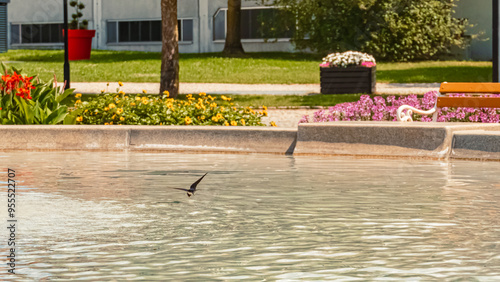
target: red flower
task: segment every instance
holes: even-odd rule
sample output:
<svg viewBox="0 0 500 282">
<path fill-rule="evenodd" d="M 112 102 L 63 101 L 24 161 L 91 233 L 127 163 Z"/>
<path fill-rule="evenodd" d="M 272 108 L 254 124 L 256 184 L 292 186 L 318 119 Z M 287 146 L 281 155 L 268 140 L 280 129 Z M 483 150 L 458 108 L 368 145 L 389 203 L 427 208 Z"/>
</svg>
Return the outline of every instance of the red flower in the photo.
<svg viewBox="0 0 500 282">
<path fill-rule="evenodd" d="M 31 81 L 33 77 L 24 76 L 17 74 L 15 71 L 12 75 L 6 74 L 1 77 L 3 82 L 1 84 L 0 89 L 10 95 L 15 90 L 17 96 L 21 97 L 24 99 L 30 99 L 32 98 L 30 94 L 32 89 L 35 89 Z"/>
</svg>

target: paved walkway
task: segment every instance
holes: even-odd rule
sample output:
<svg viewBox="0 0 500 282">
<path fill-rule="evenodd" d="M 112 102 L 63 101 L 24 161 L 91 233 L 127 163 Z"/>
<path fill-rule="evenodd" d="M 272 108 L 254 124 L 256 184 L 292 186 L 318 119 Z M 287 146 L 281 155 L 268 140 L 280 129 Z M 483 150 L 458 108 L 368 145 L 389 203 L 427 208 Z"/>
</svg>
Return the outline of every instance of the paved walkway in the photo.
<svg viewBox="0 0 500 282">
<path fill-rule="evenodd" d="M 204 92 L 208 94 L 238 94 L 243 95 L 248 94 L 271 95 L 307 95 L 320 93 L 320 84 L 293 84 L 289 85 L 275 84 L 232 84 L 210 83 L 180 83 L 180 93 L 184 94 Z M 435 91 L 439 90 L 439 83 L 409 83 L 401 84 L 377 83 L 376 90 L 378 94 L 404 95 L 407 94 L 423 94 L 430 91 Z M 109 83 L 109 87 L 106 82 L 93 82 L 89 83 L 83 82 L 72 82 L 71 87 L 76 89 L 76 92 L 98 94 L 103 90 L 105 91 L 114 92 L 119 86 L 117 82 Z M 124 82 L 121 90 L 127 93 L 141 93 L 145 90 L 149 93 L 154 94 L 159 92 L 159 83 L 134 83 Z"/>
</svg>

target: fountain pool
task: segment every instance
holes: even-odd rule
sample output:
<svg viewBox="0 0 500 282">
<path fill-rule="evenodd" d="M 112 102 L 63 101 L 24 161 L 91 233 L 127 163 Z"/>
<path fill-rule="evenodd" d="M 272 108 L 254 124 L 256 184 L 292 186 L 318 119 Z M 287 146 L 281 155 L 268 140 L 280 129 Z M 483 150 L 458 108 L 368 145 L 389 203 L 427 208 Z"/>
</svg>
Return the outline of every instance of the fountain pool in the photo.
<svg viewBox="0 0 500 282">
<path fill-rule="evenodd" d="M 9 274 L 5 262 L 0 267 L 0 280 L 32 281 L 36 280 L 65 281 L 74 279 L 96 281 L 148 280 L 207 281 L 261 280 L 282 281 L 327 280 L 331 281 L 372 280 L 467 280 L 494 281 L 500 278 L 500 163 L 493 162 L 367 159 L 252 154 L 248 155 L 123 152 L 17 152 L 0 152 L 1 169 L 0 219 L 4 227 L 0 233 L 0 254 L 5 261 L 8 254 L 7 168 L 16 170 L 16 275 Z M 170 187 L 187 187 L 206 172 L 210 172 L 199 185 L 195 197 L 188 198 L 185 193 Z"/>
</svg>

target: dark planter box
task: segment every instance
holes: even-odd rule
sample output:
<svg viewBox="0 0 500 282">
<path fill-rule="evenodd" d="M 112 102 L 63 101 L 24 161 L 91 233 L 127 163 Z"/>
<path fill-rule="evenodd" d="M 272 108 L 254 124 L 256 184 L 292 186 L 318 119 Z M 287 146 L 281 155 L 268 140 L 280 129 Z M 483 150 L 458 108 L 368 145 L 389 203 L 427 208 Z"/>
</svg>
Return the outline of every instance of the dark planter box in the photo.
<svg viewBox="0 0 500 282">
<path fill-rule="evenodd" d="M 338 68 L 320 68 L 321 94 L 339 94 L 362 93 L 368 93 L 370 94 L 375 93 L 376 77 L 376 67 L 369 68 L 365 67 L 359 67 Z"/>
</svg>

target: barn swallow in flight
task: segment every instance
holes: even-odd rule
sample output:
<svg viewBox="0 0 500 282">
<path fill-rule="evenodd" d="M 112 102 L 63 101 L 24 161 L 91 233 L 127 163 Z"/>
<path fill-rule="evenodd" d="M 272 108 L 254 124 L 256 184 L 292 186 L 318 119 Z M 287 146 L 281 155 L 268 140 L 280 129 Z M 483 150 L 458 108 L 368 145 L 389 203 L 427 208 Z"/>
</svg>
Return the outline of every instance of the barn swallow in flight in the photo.
<svg viewBox="0 0 500 282">
<path fill-rule="evenodd" d="M 208 172 L 191 185 L 189 189 L 179 188 L 174 188 L 172 189 L 182 190 L 187 192 L 188 197 L 190 197 L 195 194 L 196 188 L 197 186 L 206 175 Z"/>
</svg>

